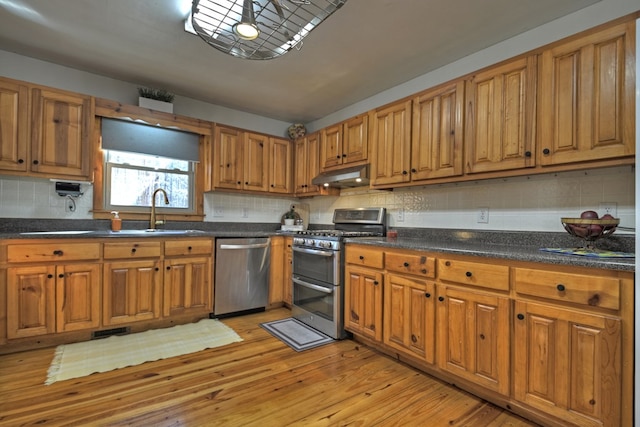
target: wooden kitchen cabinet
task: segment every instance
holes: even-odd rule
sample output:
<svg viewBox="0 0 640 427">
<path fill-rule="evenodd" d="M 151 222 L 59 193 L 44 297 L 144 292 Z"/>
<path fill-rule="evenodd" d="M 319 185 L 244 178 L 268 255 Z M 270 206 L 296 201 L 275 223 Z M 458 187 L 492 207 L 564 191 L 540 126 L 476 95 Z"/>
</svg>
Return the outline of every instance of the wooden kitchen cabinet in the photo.
<svg viewBox="0 0 640 427">
<path fill-rule="evenodd" d="M 467 82 L 466 136 L 464 145 L 466 173 L 478 173 L 535 167 L 535 138 L 537 55 L 531 55 L 488 68 L 473 75 Z"/>
<path fill-rule="evenodd" d="M 381 271 L 354 266 L 348 264 L 345 269 L 345 329 L 347 330 L 378 342 L 382 342 L 383 323 L 382 325 L 383 305 L 383 275 Z"/>
<path fill-rule="evenodd" d="M 274 193 L 291 194 L 293 189 L 293 156 L 293 150 L 291 141 L 285 139 L 269 137 L 269 150 L 268 154 L 269 162 L 268 166 L 269 174 L 269 186 L 268 191 Z"/>
<path fill-rule="evenodd" d="M 206 314 L 212 312 L 213 306 L 212 292 L 213 288 L 213 241 L 209 239 L 190 240 L 181 239 L 177 240 L 167 240 L 164 244 L 165 253 L 163 287 L 163 316 L 167 317 L 186 314 Z"/>
<path fill-rule="evenodd" d="M 118 325 L 145 320 L 157 319 L 161 317 L 162 290 L 162 276 L 160 272 L 160 259 L 147 259 L 146 260 L 132 261 L 127 260 L 108 262 L 104 264 L 102 309 L 103 313 L 103 325 L 107 326 Z"/>
<path fill-rule="evenodd" d="M 438 285 L 437 326 L 438 367 L 445 371 L 508 397 L 510 388 L 510 300 L 506 297 L 476 292 L 467 289 Z"/>
<path fill-rule="evenodd" d="M 411 177 L 409 172 L 411 161 L 411 100 L 407 100 L 377 109 L 371 113 L 371 142 L 372 158 L 370 176 L 371 187 L 383 186 L 410 181 Z"/>
<path fill-rule="evenodd" d="M 60 242 L 9 244 L 6 248 L 6 259 L 12 265 L 7 270 L 7 338 L 12 339 L 98 327 L 100 310 L 99 303 L 101 285 L 99 260 L 100 254 L 100 244 L 91 242 L 76 243 Z"/>
<path fill-rule="evenodd" d="M 29 90 L 27 85 L 16 81 L 0 78 L 0 170 L 5 171 L 26 172 L 29 160 L 28 140 L 29 134 L 29 119 L 28 104 Z"/>
<path fill-rule="evenodd" d="M 539 119 L 540 161 L 543 166 L 634 156 L 635 152 L 634 119 L 635 80 L 635 27 L 633 21 L 628 21 L 552 47 L 542 53 L 540 63 Z"/>
<path fill-rule="evenodd" d="M 622 426 L 620 419 L 621 377 L 621 321 L 617 318 L 600 314 L 593 314 L 560 308 L 558 306 L 520 301 L 515 302 L 514 338 L 515 346 L 514 357 L 514 397 L 519 401 L 577 426 Z"/>
<path fill-rule="evenodd" d="M 403 276 L 395 274 L 386 274 L 384 280 L 384 306 L 383 321 L 384 327 L 383 331 L 384 343 L 397 350 L 431 364 L 435 364 L 435 324 L 435 304 L 436 296 L 434 283 L 409 276 Z"/>
<path fill-rule="evenodd" d="M 365 164 L 368 158 L 368 118 L 367 114 L 362 114 L 340 123 L 326 128 L 321 131 L 320 157 L 320 171 L 338 169 L 345 166 L 354 165 Z"/>
<path fill-rule="evenodd" d="M 242 189 L 243 167 L 243 132 L 240 130 L 216 125 L 214 131 L 214 151 L 213 160 L 215 163 L 213 174 L 214 181 L 213 188 Z"/>
<path fill-rule="evenodd" d="M 90 141 L 94 112 L 92 97 L 88 96 L 4 78 L 0 78 L 0 171 L 56 178 L 69 178 L 91 180 L 91 145 Z"/>
<path fill-rule="evenodd" d="M 243 160 L 243 178 L 242 185 L 244 190 L 257 191 L 268 191 L 269 154 L 269 138 L 264 135 L 248 132 L 244 132 L 243 152 L 242 156 Z"/>
<path fill-rule="evenodd" d="M 295 141 L 295 177 L 294 192 L 296 197 L 305 197 L 318 195 L 335 194 L 339 194 L 331 188 L 328 189 L 317 185 L 312 184 L 312 180 L 320 174 L 320 133 L 316 132 Z"/>
<path fill-rule="evenodd" d="M 292 301 L 292 247 L 293 237 L 289 236 L 271 236 L 270 256 L 271 266 L 270 270 L 269 301 L 269 306 L 281 306 L 283 302 L 291 307 Z"/>
</svg>

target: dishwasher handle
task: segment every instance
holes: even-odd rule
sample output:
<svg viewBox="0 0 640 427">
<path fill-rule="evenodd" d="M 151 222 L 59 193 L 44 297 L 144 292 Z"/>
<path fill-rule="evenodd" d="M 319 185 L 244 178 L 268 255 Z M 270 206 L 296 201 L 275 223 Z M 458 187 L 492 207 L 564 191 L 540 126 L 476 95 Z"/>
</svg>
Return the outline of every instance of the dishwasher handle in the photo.
<svg viewBox="0 0 640 427">
<path fill-rule="evenodd" d="M 266 248 L 269 246 L 269 242 L 265 242 L 267 243 L 244 244 L 220 244 L 219 249 L 241 250 L 248 249 L 255 249 Z"/>
<path fill-rule="evenodd" d="M 294 277 L 292 280 L 294 283 L 304 287 L 324 293 L 328 294 L 332 294 L 333 290 L 332 289 L 328 289 L 325 287 L 309 283 L 301 280 Z"/>
</svg>

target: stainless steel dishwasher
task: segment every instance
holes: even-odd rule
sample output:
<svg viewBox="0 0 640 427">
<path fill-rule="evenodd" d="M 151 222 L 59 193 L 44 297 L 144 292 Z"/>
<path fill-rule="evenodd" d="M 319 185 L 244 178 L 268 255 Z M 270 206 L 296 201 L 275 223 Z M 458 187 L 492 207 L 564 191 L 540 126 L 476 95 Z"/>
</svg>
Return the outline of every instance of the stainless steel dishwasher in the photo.
<svg viewBox="0 0 640 427">
<path fill-rule="evenodd" d="M 214 313 L 215 317 L 234 315 L 264 310 L 268 302 L 269 273 L 270 269 L 270 238 L 225 238 L 216 240 L 215 280 L 214 285 Z"/>
</svg>

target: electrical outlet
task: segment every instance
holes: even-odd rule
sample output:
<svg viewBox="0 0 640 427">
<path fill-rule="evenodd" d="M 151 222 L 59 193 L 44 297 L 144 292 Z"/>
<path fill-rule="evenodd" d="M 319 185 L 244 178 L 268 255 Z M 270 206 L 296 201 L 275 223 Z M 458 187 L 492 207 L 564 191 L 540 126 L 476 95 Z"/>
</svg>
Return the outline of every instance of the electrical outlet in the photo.
<svg viewBox="0 0 640 427">
<path fill-rule="evenodd" d="M 600 216 L 607 214 L 612 215 L 615 219 L 617 216 L 617 203 L 615 202 L 601 202 L 599 208 L 600 212 Z"/>
<path fill-rule="evenodd" d="M 242 208 L 242 218 L 248 218 L 249 216 L 249 212 L 248 208 Z"/>
<path fill-rule="evenodd" d="M 488 223 L 489 221 L 489 208 L 487 207 L 479 207 L 477 213 L 477 223 Z"/>
<path fill-rule="evenodd" d="M 217 208 L 214 208 L 213 216 L 216 217 L 224 217 L 224 208 L 220 207 L 215 207 Z"/>
<path fill-rule="evenodd" d="M 397 221 L 399 222 L 403 222 L 404 220 L 404 207 L 403 209 L 402 207 L 398 209 L 397 216 Z"/>
</svg>

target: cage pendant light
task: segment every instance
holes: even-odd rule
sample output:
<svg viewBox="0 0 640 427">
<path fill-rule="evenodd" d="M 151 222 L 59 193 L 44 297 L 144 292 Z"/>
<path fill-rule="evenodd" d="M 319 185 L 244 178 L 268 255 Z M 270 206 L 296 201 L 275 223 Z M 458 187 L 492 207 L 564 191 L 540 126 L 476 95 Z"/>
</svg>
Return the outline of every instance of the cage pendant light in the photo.
<svg viewBox="0 0 640 427">
<path fill-rule="evenodd" d="M 304 38 L 316 27 L 347 2 L 346 0 L 193 0 L 191 15 L 184 28 L 196 34 L 212 47 L 233 56 L 245 59 L 271 59 L 281 56 L 295 48 L 300 49 Z"/>
</svg>

